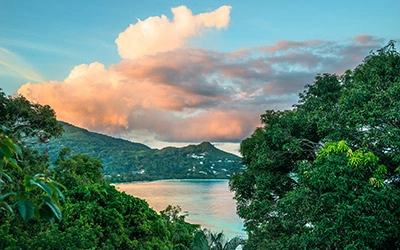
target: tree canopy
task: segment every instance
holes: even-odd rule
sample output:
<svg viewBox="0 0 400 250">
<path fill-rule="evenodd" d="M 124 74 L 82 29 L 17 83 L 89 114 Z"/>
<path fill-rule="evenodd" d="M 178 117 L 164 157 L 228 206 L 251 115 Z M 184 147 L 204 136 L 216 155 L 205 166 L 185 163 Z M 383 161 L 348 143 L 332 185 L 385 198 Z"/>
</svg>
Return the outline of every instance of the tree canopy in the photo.
<svg viewBox="0 0 400 250">
<path fill-rule="evenodd" d="M 299 94 L 299 101 L 291 110 L 279 111 L 268 110 L 260 117 L 264 127 L 257 128 L 251 137 L 244 140 L 240 148 L 246 168 L 244 172 L 236 174 L 230 181 L 230 187 L 235 193 L 238 214 L 244 220 L 249 239 L 247 249 L 392 249 L 400 246 L 400 175 L 400 56 L 391 40 L 388 45 L 368 55 L 360 65 L 353 70 L 349 70 L 340 76 L 333 74 L 324 74 L 316 76 L 314 83 L 306 86 L 305 91 Z"/>
<path fill-rule="evenodd" d="M 60 135 L 62 130 L 56 119 L 54 111 L 50 107 L 31 103 L 22 96 L 11 97 L 5 95 L 0 89 L 0 204 L 0 214 L 8 212 L 12 214 L 17 210 L 24 220 L 28 220 L 34 217 L 39 218 L 46 219 L 52 222 L 56 219 L 61 220 L 62 216 L 59 202 L 63 197 L 61 190 L 62 185 L 56 182 L 46 174 L 48 163 L 45 156 L 32 149 L 29 145 L 39 143 L 45 143 L 52 137 Z"/>
</svg>

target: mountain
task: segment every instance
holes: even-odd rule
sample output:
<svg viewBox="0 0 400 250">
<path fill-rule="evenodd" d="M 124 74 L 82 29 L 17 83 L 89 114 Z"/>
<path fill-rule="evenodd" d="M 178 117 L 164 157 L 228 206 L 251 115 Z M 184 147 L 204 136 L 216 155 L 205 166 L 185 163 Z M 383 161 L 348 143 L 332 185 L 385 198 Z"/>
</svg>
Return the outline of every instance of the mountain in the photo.
<svg viewBox="0 0 400 250">
<path fill-rule="evenodd" d="M 71 148 L 71 154 L 86 154 L 100 159 L 104 167 L 104 175 L 112 182 L 125 182 L 143 180 L 176 179 L 225 179 L 229 178 L 236 172 L 242 171 L 241 158 L 233 154 L 228 153 L 218 149 L 208 142 L 203 142 L 198 145 L 190 145 L 182 148 L 168 147 L 161 149 L 153 149 L 143 144 L 128 141 L 89 131 L 60 121 L 64 129 L 63 135 L 58 138 L 53 139 L 45 145 L 51 160 L 56 160 L 59 150 L 66 147 Z"/>
</svg>

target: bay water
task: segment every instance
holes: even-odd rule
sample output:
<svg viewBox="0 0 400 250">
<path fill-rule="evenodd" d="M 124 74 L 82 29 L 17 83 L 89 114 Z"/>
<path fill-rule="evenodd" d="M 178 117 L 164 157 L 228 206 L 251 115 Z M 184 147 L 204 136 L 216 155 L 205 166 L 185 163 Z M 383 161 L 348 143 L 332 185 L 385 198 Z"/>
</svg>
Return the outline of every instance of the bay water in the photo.
<svg viewBox="0 0 400 250">
<path fill-rule="evenodd" d="M 185 221 L 196 224 L 200 224 L 202 228 L 207 228 L 215 232 L 223 232 L 228 239 L 230 239 L 236 236 L 246 237 L 243 227 L 243 222 L 236 213 L 236 204 L 233 198 L 234 194 L 229 189 L 228 180 L 162 180 L 164 181 L 138 182 L 119 184 L 115 185 L 118 190 L 142 199 L 146 200 L 150 207 L 158 212 L 165 209 L 169 205 L 175 206 L 179 205 L 184 213 L 188 214 Z"/>
</svg>

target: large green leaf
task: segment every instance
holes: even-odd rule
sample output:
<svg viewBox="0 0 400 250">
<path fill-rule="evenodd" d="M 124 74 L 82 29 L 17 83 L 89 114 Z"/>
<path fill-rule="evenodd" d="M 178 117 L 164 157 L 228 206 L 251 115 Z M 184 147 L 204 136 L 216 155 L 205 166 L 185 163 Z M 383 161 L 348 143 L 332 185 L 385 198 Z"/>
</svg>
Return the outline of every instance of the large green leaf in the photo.
<svg viewBox="0 0 400 250">
<path fill-rule="evenodd" d="M 22 200 L 18 200 L 15 204 L 16 207 L 24 220 L 28 220 L 34 217 L 34 210 L 35 208 L 33 203 L 28 200 L 24 199 Z"/>
<path fill-rule="evenodd" d="M 57 191 L 53 193 L 57 196 L 55 197 L 59 197 L 63 200 L 65 200 L 65 198 L 63 194 L 59 188 L 58 186 L 60 186 L 65 189 L 65 187 L 61 184 L 55 181 L 52 181 L 52 184 L 51 182 L 53 190 Z"/>
<path fill-rule="evenodd" d="M 50 208 L 59 221 L 63 220 L 62 219 L 62 213 L 58 206 L 56 205 L 50 197 L 44 197 L 43 200 L 44 203 L 47 204 L 48 208 L 49 206 Z"/>
<path fill-rule="evenodd" d="M 21 151 L 17 148 L 19 147 L 15 144 L 14 143 L 10 138 L 5 138 L 7 139 L 4 139 L 1 143 L 8 147 L 10 151 L 15 152 L 13 153 L 18 153 Z"/>
<path fill-rule="evenodd" d="M 4 142 L 7 140 L 4 140 L 0 142 L 0 151 L 5 158 L 11 158 L 12 156 L 12 151 Z"/>
<path fill-rule="evenodd" d="M 35 180 L 31 179 L 29 183 L 32 185 L 35 185 L 39 187 L 43 190 L 50 196 L 54 195 L 53 194 L 53 191 L 51 187 L 46 183 L 42 180 Z"/>
</svg>

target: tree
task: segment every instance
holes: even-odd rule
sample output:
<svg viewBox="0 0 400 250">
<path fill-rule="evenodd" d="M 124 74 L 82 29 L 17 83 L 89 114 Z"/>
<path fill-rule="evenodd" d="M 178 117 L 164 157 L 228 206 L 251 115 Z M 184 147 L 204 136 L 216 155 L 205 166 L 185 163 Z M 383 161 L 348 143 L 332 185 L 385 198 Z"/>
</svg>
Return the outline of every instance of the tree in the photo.
<svg viewBox="0 0 400 250">
<path fill-rule="evenodd" d="M 400 116 L 400 56 L 394 47 L 394 42 L 390 42 L 387 46 L 371 54 L 353 71 L 349 70 L 342 76 L 330 74 L 317 75 L 313 84 L 307 85 L 305 91 L 299 95 L 299 103 L 295 105 L 292 110 L 282 111 L 267 110 L 261 117 L 264 127 L 256 129 L 252 136 L 241 143 L 241 151 L 246 169 L 243 173 L 236 174 L 230 181 L 230 187 L 235 193 L 238 213 L 243 219 L 249 237 L 247 245 L 247 249 L 291 249 L 289 245 L 297 240 L 304 245 L 294 247 L 324 248 L 331 249 L 335 245 L 324 245 L 322 241 L 335 242 L 343 240 L 341 247 L 350 249 L 355 242 L 374 248 L 385 248 L 399 245 L 399 231 L 392 228 L 399 225 L 399 211 L 400 201 L 395 198 L 400 187 L 399 167 L 400 163 Z M 314 233 L 332 226 L 322 226 L 313 213 L 321 213 L 320 221 L 325 216 L 335 222 L 337 218 L 328 216 L 345 211 L 342 207 L 334 205 L 341 196 L 344 204 L 351 204 L 359 196 L 354 196 L 350 187 L 343 193 L 326 190 L 321 191 L 311 183 L 325 183 L 331 181 L 331 189 L 335 190 L 347 183 L 357 182 L 358 177 L 338 170 L 345 167 L 346 157 L 333 154 L 323 160 L 317 157 L 329 144 L 346 140 L 346 145 L 358 152 L 376 157 L 378 166 L 385 166 L 386 173 L 377 179 L 373 173 L 361 172 L 370 178 L 372 183 L 365 182 L 365 177 L 358 188 L 370 195 L 358 201 L 357 208 L 368 207 L 371 202 L 380 208 L 379 215 L 368 209 L 352 216 L 370 218 L 379 216 L 381 220 L 375 220 L 377 228 L 382 229 L 379 235 L 366 228 L 360 230 L 360 222 L 354 223 L 345 219 L 347 236 L 325 232 L 326 238 Z M 326 209 L 327 205 L 315 211 L 310 208 L 322 203 L 323 197 L 332 197 L 332 210 Z M 357 241 L 356 233 L 377 237 L 376 244 L 365 241 Z M 316 166 L 309 180 L 302 177 L 306 166 Z M 324 175 L 323 170 L 332 173 L 341 173 L 338 177 L 342 182 Z M 388 201 L 388 196 L 393 198 L 389 206 L 380 206 L 376 205 Z M 321 174 L 316 174 L 315 169 L 320 169 Z M 389 220 L 392 224 L 384 223 Z"/>
<path fill-rule="evenodd" d="M 128 249 L 172 249 L 172 244 L 168 238 L 168 231 L 160 215 L 150 208 L 145 201 L 118 191 L 114 186 L 104 183 L 96 183 L 77 186 L 65 192 L 66 200 L 63 209 L 63 221 L 46 227 L 42 225 L 22 223 L 17 225 L 9 223 L 0 226 L 0 249 L 7 249 Z"/>
<path fill-rule="evenodd" d="M 349 72 L 345 75 L 343 80 L 344 89 L 340 104 L 344 119 L 342 124 L 355 134 L 352 137 L 352 144 L 366 147 L 380 158 L 383 164 L 387 166 L 389 175 L 395 175 L 395 169 L 399 167 L 400 157 L 400 118 L 399 114 L 400 106 L 400 55 L 395 49 L 394 43 L 392 40 L 388 45 L 365 58 L 364 63 L 358 66 L 353 72 Z"/>
<path fill-rule="evenodd" d="M 99 159 L 90 157 L 90 156 L 82 154 L 78 154 L 69 156 L 70 150 L 67 148 L 63 148 L 60 152 L 59 156 L 55 162 L 52 170 L 55 180 L 61 183 L 65 183 L 66 189 L 71 189 L 74 187 L 82 185 L 88 185 L 96 183 L 105 183 L 103 176 L 103 166 Z"/>
<path fill-rule="evenodd" d="M 2 125 L 0 128 L 0 196 L 1 194 L 0 201 L 0 207 L 3 209 L 13 213 L 13 210 L 5 200 L 9 196 L 15 195 L 14 191 L 5 193 L 3 191 L 3 186 L 6 181 L 12 182 L 12 179 L 7 173 L 4 169 L 5 166 L 10 165 L 16 169 L 21 170 L 16 160 L 16 156 L 21 155 L 21 150 L 13 141 L 13 140 L 6 135 L 5 132 L 8 129 Z M 7 180 L 3 180 L 4 177 Z"/>
<path fill-rule="evenodd" d="M 238 248 L 239 246 L 243 246 L 246 242 L 244 239 L 238 236 L 233 238 L 227 241 L 223 232 L 215 233 L 207 229 L 203 229 L 198 231 L 197 232 L 194 237 L 194 240 L 192 249 L 197 250 L 234 250 Z"/>
<path fill-rule="evenodd" d="M 61 126 L 57 123 L 54 111 L 48 106 L 43 106 L 31 103 L 21 96 L 15 97 L 7 97 L 4 93 L 0 91 L 0 189 L 0 207 L 13 214 L 15 207 L 25 221 L 34 217 L 38 219 L 41 218 L 53 222 L 56 218 L 61 220 L 62 215 L 60 209 L 59 201 L 63 196 L 60 190 L 61 184 L 54 181 L 47 174 L 46 164 L 43 160 L 43 155 L 38 155 L 36 151 L 29 147 L 29 144 L 36 143 L 31 139 L 36 136 L 39 142 L 46 142 L 50 137 L 60 135 L 61 131 Z M 41 170 L 44 172 L 36 172 L 36 170 Z M 5 210 L 0 210 L 1 214 Z"/>
<path fill-rule="evenodd" d="M 169 205 L 166 209 L 160 212 L 161 217 L 165 224 L 169 233 L 169 239 L 173 245 L 173 249 L 188 249 L 193 243 L 195 232 L 199 230 L 200 225 L 188 223 L 185 220 L 186 215 L 181 214 L 181 208 L 178 206 L 173 206 Z"/>
<path fill-rule="evenodd" d="M 264 239 L 265 249 L 275 249 L 284 246 L 289 249 L 396 249 L 399 234 L 398 219 L 400 212 L 397 206 L 400 202 L 400 190 L 383 183 L 387 170 L 385 166 L 378 163 L 379 159 L 373 153 L 360 149 L 353 151 L 344 140 L 337 143 L 327 143 L 317 154 L 317 158 L 313 163 L 302 163 L 293 178 L 297 180 L 298 187 L 287 193 L 277 204 L 275 213 L 276 223 L 272 226 L 275 231 L 278 226 L 279 230 L 276 234 L 270 234 Z"/>
<path fill-rule="evenodd" d="M 7 96 L 0 90 L 0 124 L 8 128 L 12 136 L 10 137 L 16 137 L 20 139 L 27 138 L 38 137 L 40 141 L 44 142 L 52 137 L 60 136 L 62 132 L 62 127 L 56 119 L 55 112 L 47 105 L 43 105 L 32 103 L 22 96 Z"/>
</svg>

